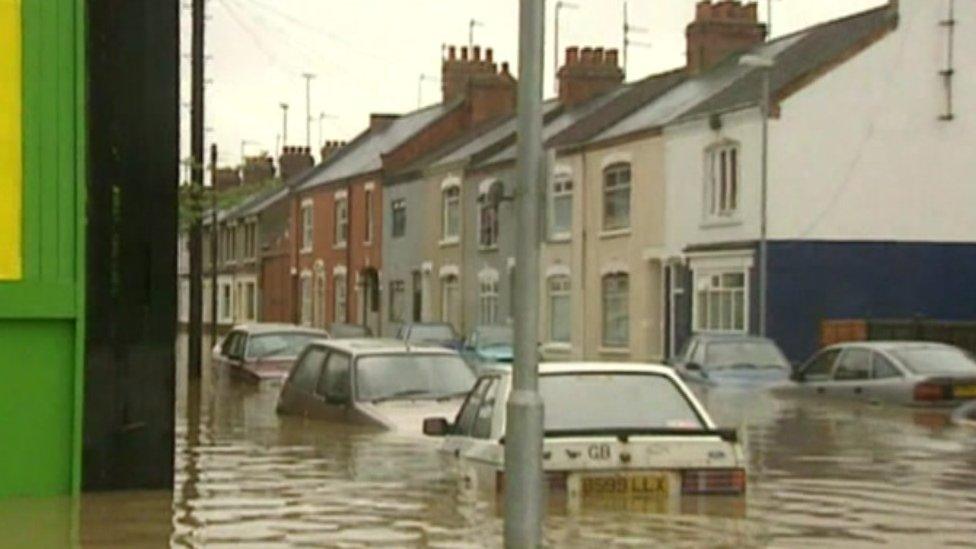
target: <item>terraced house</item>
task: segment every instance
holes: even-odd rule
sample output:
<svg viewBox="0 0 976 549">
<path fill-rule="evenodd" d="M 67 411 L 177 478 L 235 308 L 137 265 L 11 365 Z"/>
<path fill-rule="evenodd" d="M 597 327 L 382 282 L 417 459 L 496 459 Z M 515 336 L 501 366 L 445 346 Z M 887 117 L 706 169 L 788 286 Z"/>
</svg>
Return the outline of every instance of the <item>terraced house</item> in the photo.
<svg viewBox="0 0 976 549">
<path fill-rule="evenodd" d="M 294 267 L 297 282 L 296 318 L 305 325 L 326 326 L 336 323 L 366 324 L 376 333 L 383 332 L 384 322 L 380 314 L 383 219 L 382 198 L 385 177 L 410 165 L 417 159 L 467 131 L 514 112 L 515 82 L 504 63 L 500 67 L 494 62 L 492 52 L 476 46 L 470 50 L 451 47 L 443 61 L 443 102 L 405 115 L 373 115 L 367 130 L 311 173 L 291 194 Z"/>
</svg>

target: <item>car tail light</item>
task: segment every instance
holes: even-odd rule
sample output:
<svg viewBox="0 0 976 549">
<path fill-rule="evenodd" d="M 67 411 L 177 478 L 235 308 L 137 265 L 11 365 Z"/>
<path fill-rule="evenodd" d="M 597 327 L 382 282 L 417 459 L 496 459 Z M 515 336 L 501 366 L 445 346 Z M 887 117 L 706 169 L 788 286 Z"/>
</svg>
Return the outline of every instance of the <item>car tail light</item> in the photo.
<svg viewBox="0 0 976 549">
<path fill-rule="evenodd" d="M 547 472 L 545 475 L 544 481 L 550 491 L 565 491 L 567 487 L 568 472 Z M 504 471 L 498 471 L 496 474 L 496 492 L 499 493 L 503 492 L 505 485 L 505 475 Z"/>
<path fill-rule="evenodd" d="M 945 400 L 950 398 L 950 387 L 930 382 L 921 382 L 915 386 L 913 393 L 914 401 L 927 402 Z"/>
<path fill-rule="evenodd" d="M 744 469 L 738 468 L 731 469 L 703 469 L 683 470 L 682 475 L 682 493 L 687 495 L 720 494 L 736 495 L 744 493 L 746 488 L 746 474 Z"/>
</svg>

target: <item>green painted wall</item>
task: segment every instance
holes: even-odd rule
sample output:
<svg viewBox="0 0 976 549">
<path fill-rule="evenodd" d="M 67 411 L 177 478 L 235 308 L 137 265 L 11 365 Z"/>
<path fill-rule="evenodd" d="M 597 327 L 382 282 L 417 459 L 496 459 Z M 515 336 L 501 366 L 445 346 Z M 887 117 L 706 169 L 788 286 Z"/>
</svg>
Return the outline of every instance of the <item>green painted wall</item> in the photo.
<svg viewBox="0 0 976 549">
<path fill-rule="evenodd" d="M 0 439 L 0 497 L 76 493 L 80 485 L 80 467 L 84 326 L 84 103 L 84 0 L 22 0 L 23 62 L 23 279 L 16 282 L 0 282 Z"/>
</svg>

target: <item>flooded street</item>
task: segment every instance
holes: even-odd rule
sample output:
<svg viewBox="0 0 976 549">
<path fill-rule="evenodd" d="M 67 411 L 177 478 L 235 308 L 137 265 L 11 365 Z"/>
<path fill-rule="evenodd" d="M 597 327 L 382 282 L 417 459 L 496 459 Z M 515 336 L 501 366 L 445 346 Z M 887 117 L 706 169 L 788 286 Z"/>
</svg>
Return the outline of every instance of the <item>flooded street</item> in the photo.
<svg viewBox="0 0 976 549">
<path fill-rule="evenodd" d="M 133 493 L 84 496 L 81 501 L 40 500 L 4 502 L 0 508 L 0 533 L 8 546 L 61 547 L 78 538 L 84 547 L 156 547 L 168 543 L 175 547 L 425 546 L 438 547 L 500 546 L 502 517 L 493 504 L 461 493 L 449 462 L 436 453 L 436 443 L 417 437 L 369 435 L 324 424 L 277 417 L 274 410 L 278 386 L 251 387 L 208 372 L 198 390 L 186 391 L 185 373 L 179 375 L 176 480 L 173 493 Z M 677 547 L 722 546 L 976 546 L 976 430 L 947 427 L 941 414 L 729 394 L 708 396 L 705 403 L 722 426 L 743 426 L 750 462 L 748 495 L 744 503 L 717 498 L 708 508 L 670 515 L 621 510 L 587 510 L 581 513 L 550 512 L 545 531 L 551 546 L 647 546 L 654 543 Z"/>
</svg>

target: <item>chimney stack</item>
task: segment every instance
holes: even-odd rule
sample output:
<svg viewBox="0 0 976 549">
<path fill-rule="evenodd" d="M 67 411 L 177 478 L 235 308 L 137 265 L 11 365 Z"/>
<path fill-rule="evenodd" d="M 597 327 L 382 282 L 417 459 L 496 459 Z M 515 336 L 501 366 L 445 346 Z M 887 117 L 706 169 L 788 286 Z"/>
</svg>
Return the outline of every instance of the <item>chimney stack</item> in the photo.
<svg viewBox="0 0 976 549">
<path fill-rule="evenodd" d="M 758 22 L 758 8 L 756 3 L 743 4 L 740 0 L 720 0 L 714 3 L 710 0 L 700 0 L 696 6 L 696 18 L 686 29 L 687 47 L 687 71 L 692 75 L 704 72 L 731 55 L 751 48 L 763 42 L 766 37 L 766 25 Z"/>
<path fill-rule="evenodd" d="M 461 54 L 459 59 L 454 56 L 455 46 L 448 46 L 447 57 L 442 60 L 442 84 L 443 102 L 447 103 L 463 97 L 467 100 L 471 126 L 490 119 L 514 113 L 516 100 L 516 81 L 509 73 L 507 63 L 501 63 L 501 70 L 495 61 L 492 49 L 474 45 L 470 50 L 464 46 L 460 47 Z"/>
<path fill-rule="evenodd" d="M 288 181 L 310 168 L 315 164 L 309 147 L 299 146 L 285 146 L 279 159 L 279 171 L 282 181 Z"/>
<path fill-rule="evenodd" d="M 610 49 L 585 47 L 581 50 L 574 46 L 566 49 L 565 54 L 565 64 L 557 73 L 559 84 L 559 101 L 566 106 L 573 106 L 581 103 L 591 98 L 609 91 L 620 85 L 624 79 L 624 73 L 619 64 L 619 57 L 617 49 Z"/>
<path fill-rule="evenodd" d="M 324 143 L 321 149 L 321 162 L 325 162 L 331 157 L 339 151 L 347 143 L 344 141 L 333 141 L 331 140 Z"/>
<path fill-rule="evenodd" d="M 242 179 L 243 185 L 249 185 L 262 183 L 274 178 L 275 174 L 274 160 L 264 152 L 261 155 L 252 157 L 245 157 L 242 172 Z"/>
<path fill-rule="evenodd" d="M 217 168 L 215 171 L 212 182 L 215 190 L 219 193 L 241 186 L 241 179 L 239 171 L 235 168 L 226 168 Z"/>
</svg>

